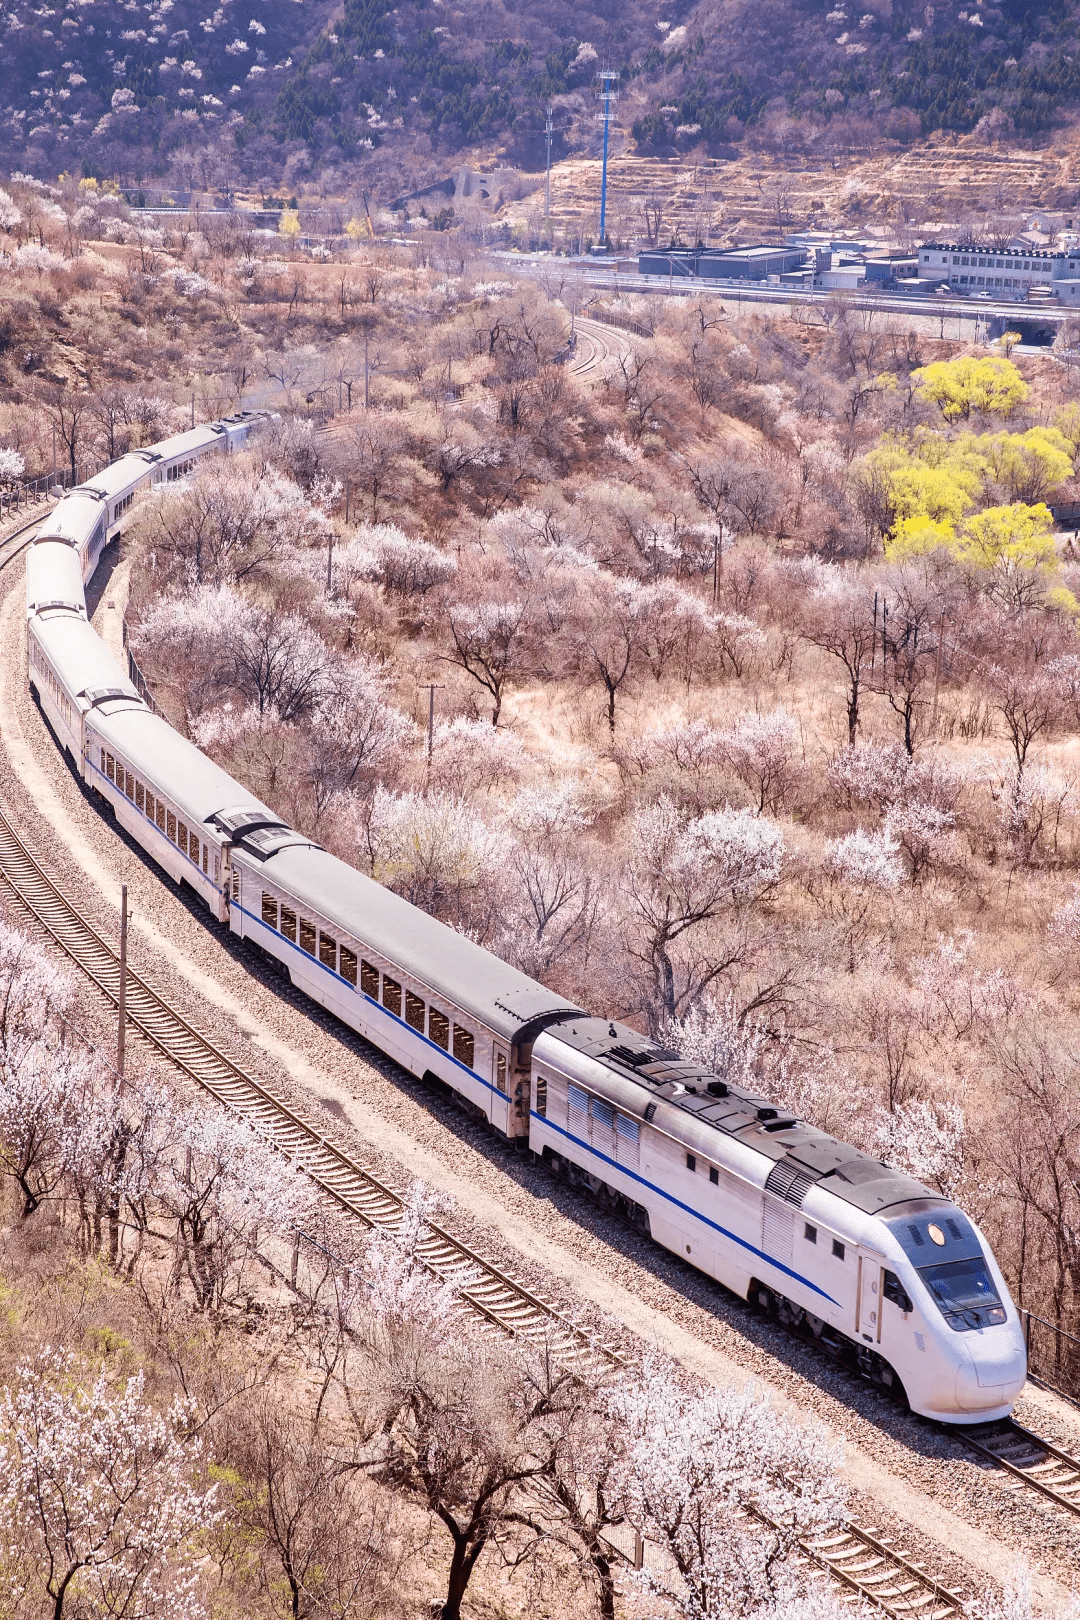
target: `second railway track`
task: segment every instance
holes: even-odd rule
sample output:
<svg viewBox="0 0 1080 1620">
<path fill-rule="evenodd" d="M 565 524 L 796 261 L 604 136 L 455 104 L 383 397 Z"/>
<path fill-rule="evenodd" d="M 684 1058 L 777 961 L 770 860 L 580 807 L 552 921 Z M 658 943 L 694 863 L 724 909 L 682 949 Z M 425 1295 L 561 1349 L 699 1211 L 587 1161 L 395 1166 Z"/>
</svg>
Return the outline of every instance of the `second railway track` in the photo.
<svg viewBox="0 0 1080 1620">
<path fill-rule="evenodd" d="M 1010 1417 L 990 1424 L 972 1426 L 971 1430 L 950 1428 L 949 1432 L 970 1450 L 990 1461 L 1010 1475 L 1010 1481 L 1016 1489 L 1029 1488 L 1072 1515 L 1080 1516 L 1080 1459 L 1041 1437 Z"/>
</svg>

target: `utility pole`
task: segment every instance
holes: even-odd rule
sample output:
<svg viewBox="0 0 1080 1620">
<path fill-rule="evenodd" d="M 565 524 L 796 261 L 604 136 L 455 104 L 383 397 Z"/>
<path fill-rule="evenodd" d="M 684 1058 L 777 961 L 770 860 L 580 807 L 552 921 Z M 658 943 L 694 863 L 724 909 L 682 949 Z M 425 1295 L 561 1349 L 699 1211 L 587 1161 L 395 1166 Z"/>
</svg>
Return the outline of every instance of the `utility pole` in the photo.
<svg viewBox="0 0 1080 1620">
<path fill-rule="evenodd" d="M 545 225 L 550 244 L 551 178 L 551 153 L 553 130 L 553 108 L 549 105 L 546 110 L 546 122 L 545 126 L 546 144 L 545 220 Z"/>
<path fill-rule="evenodd" d="M 334 539 L 334 533 L 332 527 L 329 532 L 328 547 L 326 588 L 327 597 L 330 597 L 332 593 L 332 562 Z"/>
<path fill-rule="evenodd" d="M 125 1072 L 126 1002 L 127 954 L 128 932 L 128 887 L 126 883 L 122 885 L 118 1009 L 117 1064 L 118 1075 L 123 1081 Z"/>
<path fill-rule="evenodd" d="M 191 409 L 190 424 L 193 429 L 195 425 L 195 393 L 193 389 L 191 399 Z"/>
<path fill-rule="evenodd" d="M 365 410 L 369 409 L 369 331 L 365 326 L 364 337 L 364 398 Z"/>
<path fill-rule="evenodd" d="M 428 735 L 427 742 L 427 760 L 429 769 L 432 761 L 433 751 L 434 716 L 434 693 L 436 689 L 442 689 L 442 683 L 429 682 L 424 684 L 429 693 Z"/>
<path fill-rule="evenodd" d="M 613 87 L 618 82 L 619 73 L 603 70 L 598 76 L 603 107 L 600 119 L 603 125 L 603 155 L 599 235 L 601 248 L 605 245 L 606 238 L 607 185 L 610 127 L 614 118 L 613 105 L 618 93 Z"/>
</svg>

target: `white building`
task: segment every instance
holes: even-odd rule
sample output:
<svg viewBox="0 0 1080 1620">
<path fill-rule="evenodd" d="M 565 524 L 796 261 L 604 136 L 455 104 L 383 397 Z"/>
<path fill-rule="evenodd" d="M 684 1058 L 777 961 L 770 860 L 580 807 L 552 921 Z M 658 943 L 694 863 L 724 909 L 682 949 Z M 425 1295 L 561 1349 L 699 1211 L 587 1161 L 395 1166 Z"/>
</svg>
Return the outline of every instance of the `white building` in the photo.
<svg viewBox="0 0 1080 1620">
<path fill-rule="evenodd" d="M 1078 301 L 1068 285 L 1080 279 L 1080 248 L 1058 252 L 1002 251 L 948 244 L 927 244 L 919 250 L 919 280 L 946 284 L 960 293 L 984 290 L 991 291 L 1000 298 L 1020 298 L 1033 288 L 1044 288 L 1068 302 Z"/>
</svg>

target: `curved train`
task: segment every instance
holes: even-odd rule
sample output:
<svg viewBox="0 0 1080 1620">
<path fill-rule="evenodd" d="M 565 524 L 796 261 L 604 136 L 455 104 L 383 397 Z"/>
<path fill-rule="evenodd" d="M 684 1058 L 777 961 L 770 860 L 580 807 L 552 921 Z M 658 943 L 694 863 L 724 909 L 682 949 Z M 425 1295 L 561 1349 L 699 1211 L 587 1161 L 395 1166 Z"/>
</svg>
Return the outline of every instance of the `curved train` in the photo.
<svg viewBox="0 0 1080 1620">
<path fill-rule="evenodd" d="M 204 455 L 234 453 L 260 420 L 243 412 L 125 456 L 58 502 L 29 551 L 26 576 L 28 678 L 42 711 L 75 770 L 158 865 L 197 894 L 215 918 L 283 963 L 295 985 L 413 1073 L 443 1085 L 494 1127 L 630 1215 L 657 1242 L 738 1293 L 805 1329 L 870 1378 L 903 1394 L 915 1412 L 949 1423 L 983 1422 L 1007 1415 L 1026 1378 L 1025 1343 L 1018 1315 L 987 1241 L 950 1201 L 749 1092 L 725 1082 L 620 1023 L 591 1016 L 345 864 L 290 827 L 150 709 L 88 622 L 83 589 L 136 497 L 186 475 Z"/>
</svg>

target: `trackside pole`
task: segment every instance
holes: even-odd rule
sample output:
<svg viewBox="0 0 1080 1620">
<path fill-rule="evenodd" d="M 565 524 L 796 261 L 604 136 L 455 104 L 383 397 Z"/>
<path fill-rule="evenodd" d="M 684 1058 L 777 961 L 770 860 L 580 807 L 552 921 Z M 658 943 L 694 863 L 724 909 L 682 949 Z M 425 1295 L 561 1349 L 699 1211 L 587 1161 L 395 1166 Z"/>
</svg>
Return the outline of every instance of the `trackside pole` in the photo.
<svg viewBox="0 0 1080 1620">
<path fill-rule="evenodd" d="M 125 1071 L 126 998 L 128 923 L 129 918 L 128 905 L 128 887 L 125 882 L 122 887 L 118 1013 L 117 1058 L 117 1070 L 122 1081 Z"/>
</svg>

